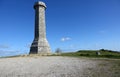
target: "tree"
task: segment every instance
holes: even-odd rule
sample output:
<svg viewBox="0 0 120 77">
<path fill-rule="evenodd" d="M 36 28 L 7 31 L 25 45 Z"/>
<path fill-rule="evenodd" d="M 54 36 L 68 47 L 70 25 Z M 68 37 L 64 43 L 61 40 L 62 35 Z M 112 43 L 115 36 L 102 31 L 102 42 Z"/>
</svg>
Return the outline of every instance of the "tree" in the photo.
<svg viewBox="0 0 120 77">
<path fill-rule="evenodd" d="M 100 49 L 100 51 L 107 51 L 104 49 Z"/>
<path fill-rule="evenodd" d="M 59 48 L 57 48 L 55 52 L 59 54 L 63 51 Z"/>
</svg>

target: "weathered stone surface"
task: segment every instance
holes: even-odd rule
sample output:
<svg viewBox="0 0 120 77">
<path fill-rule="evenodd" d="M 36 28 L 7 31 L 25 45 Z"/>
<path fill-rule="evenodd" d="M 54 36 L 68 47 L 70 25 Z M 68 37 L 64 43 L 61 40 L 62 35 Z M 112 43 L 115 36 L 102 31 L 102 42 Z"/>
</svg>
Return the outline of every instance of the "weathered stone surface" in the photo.
<svg viewBox="0 0 120 77">
<path fill-rule="evenodd" d="M 50 53 L 50 47 L 46 38 L 46 31 L 45 16 L 45 12 L 46 6 L 44 2 L 38 1 L 40 2 L 36 2 L 34 6 L 35 12 L 35 34 L 33 42 L 30 49 L 30 54 L 35 54 L 39 53 L 43 54 Z"/>
</svg>

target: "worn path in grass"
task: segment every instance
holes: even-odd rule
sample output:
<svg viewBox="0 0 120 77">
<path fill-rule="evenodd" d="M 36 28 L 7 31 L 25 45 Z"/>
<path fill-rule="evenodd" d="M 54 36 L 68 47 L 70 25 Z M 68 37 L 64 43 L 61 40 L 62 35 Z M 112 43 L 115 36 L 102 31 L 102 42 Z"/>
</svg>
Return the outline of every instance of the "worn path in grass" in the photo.
<svg viewBox="0 0 120 77">
<path fill-rule="evenodd" d="M 56 56 L 52 56 L 46 57 L 48 56 L 40 57 L 37 56 L 33 57 L 23 57 L 5 58 L 1 58 L 0 61 L 0 77 L 119 77 L 120 75 L 120 69 L 118 68 L 120 64 L 119 59 L 115 60 L 103 59 L 96 59 L 82 58 L 66 57 Z"/>
</svg>

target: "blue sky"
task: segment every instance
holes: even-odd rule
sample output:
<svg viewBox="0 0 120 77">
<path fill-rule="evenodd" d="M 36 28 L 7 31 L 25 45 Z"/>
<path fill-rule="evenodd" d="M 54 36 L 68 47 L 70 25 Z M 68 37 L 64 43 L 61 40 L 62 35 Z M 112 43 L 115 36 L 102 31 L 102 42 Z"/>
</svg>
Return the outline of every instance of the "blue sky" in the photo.
<svg viewBox="0 0 120 77">
<path fill-rule="evenodd" d="M 120 51 L 120 4 L 120 0 L 41 0 L 46 3 L 47 7 L 46 12 L 46 18 L 47 34 L 47 38 L 50 44 L 52 52 L 53 52 L 58 48 L 62 49 L 64 52 L 68 51 L 72 51 L 88 49 L 92 49 L 92 50 L 104 48 L 105 49 L 115 50 Z M 0 56 L 12 55 L 21 54 L 26 54 L 28 53 L 30 48 L 29 47 L 33 40 L 34 36 L 34 11 L 33 7 L 34 3 L 39 0 L 0 0 Z"/>
</svg>

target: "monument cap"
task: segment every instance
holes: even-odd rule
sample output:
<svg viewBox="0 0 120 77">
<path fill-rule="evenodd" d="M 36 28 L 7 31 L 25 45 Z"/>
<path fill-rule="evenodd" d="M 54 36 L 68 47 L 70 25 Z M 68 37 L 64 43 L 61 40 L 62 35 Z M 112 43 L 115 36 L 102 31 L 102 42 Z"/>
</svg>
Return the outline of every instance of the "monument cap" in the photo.
<svg viewBox="0 0 120 77">
<path fill-rule="evenodd" d="M 46 8 L 46 4 L 44 2 L 40 1 L 36 2 L 35 1 L 34 8 L 37 6 L 42 6 Z"/>
</svg>

